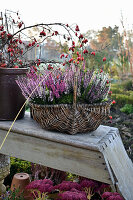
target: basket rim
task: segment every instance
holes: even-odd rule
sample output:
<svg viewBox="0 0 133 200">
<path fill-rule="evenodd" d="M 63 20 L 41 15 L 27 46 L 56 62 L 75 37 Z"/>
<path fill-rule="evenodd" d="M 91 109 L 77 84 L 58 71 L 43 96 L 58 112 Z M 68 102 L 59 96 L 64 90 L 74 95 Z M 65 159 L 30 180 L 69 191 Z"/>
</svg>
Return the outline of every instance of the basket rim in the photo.
<svg viewBox="0 0 133 200">
<path fill-rule="evenodd" d="M 42 107 L 42 108 L 46 107 L 50 108 L 48 107 L 54 107 L 52 108 L 56 107 L 54 108 L 59 107 L 63 107 L 61 106 L 65 107 L 68 107 L 69 106 L 73 107 L 73 104 L 53 104 L 55 105 L 51 104 L 53 105 L 43 104 L 38 104 L 31 102 L 29 102 L 30 107 L 31 106 Z M 84 106 L 88 106 L 92 107 L 97 106 L 104 106 L 109 105 L 110 106 L 112 101 L 111 100 L 110 98 L 108 101 L 106 101 L 98 103 L 86 104 L 88 103 L 77 103 L 76 106 L 83 105 Z"/>
</svg>

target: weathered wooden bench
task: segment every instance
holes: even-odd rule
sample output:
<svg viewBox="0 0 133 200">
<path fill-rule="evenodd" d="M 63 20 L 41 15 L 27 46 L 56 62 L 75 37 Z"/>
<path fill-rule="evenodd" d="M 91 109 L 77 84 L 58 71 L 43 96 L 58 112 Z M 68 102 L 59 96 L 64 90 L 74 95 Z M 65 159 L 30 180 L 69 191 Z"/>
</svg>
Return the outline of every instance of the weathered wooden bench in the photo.
<svg viewBox="0 0 133 200">
<path fill-rule="evenodd" d="M 4 144 L 4 145 L 0 151 L 1 154 L 12 156 L 26 160 L 46 166 L 57 169 L 70 172 L 75 174 L 106 183 L 111 184 L 113 189 L 115 190 L 118 188 L 121 193 L 126 200 L 133 200 L 133 165 L 126 152 L 120 137 L 118 129 L 116 128 L 101 125 L 97 130 L 90 133 L 81 134 L 73 135 L 69 135 L 55 132 L 47 131 L 41 128 L 34 120 L 30 118 L 29 113 L 26 113 L 25 118 L 21 120 L 17 120 L 14 125 Z M 1 144 L 8 130 L 12 123 L 8 121 L 0 121 L 0 144 Z"/>
</svg>

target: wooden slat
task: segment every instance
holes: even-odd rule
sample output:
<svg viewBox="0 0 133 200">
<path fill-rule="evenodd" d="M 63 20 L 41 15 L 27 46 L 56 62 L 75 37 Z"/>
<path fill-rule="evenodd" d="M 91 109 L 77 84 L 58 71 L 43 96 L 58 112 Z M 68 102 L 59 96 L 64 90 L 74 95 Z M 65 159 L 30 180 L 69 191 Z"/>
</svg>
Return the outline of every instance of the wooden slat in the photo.
<svg viewBox="0 0 133 200">
<path fill-rule="evenodd" d="M 70 172 L 75 174 L 96 180 L 111 184 L 110 176 L 109 176 L 103 156 L 100 152 L 96 151 L 89 150 L 83 149 L 66 144 L 63 144 L 42 139 L 24 135 L 19 134 L 11 132 L 8 137 L 3 147 L 0 152 L 1 153 L 19 158 L 26 160 L 28 160 L 32 162 L 42 164 L 42 165 L 57 169 Z M 0 132 L 1 137 L 0 138 L 0 143 L 1 143 L 6 133 L 6 131 L 2 130 Z"/>
</svg>

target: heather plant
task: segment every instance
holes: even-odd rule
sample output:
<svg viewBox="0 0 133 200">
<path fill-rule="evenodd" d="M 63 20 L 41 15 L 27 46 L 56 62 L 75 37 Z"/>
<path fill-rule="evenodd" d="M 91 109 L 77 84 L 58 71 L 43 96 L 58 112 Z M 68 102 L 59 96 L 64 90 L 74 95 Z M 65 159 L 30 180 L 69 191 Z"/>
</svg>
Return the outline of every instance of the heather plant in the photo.
<svg viewBox="0 0 133 200">
<path fill-rule="evenodd" d="M 28 97 L 34 89 L 36 91 L 31 95 L 30 100 L 31 102 L 39 104 L 55 104 L 68 103 L 72 104 L 73 100 L 74 84 L 74 78 L 75 74 L 74 70 L 74 66 L 71 64 L 72 65 L 68 68 L 64 70 L 56 69 L 54 71 L 46 69 L 45 68 L 43 73 L 37 71 L 32 67 L 31 66 L 31 70 L 27 75 L 27 77 L 21 77 L 16 81 L 19 86 L 20 87 L 25 98 L 29 98 Z M 77 82 L 77 103 L 94 103 L 101 102 L 107 99 L 110 88 L 109 78 L 107 74 L 106 74 L 100 70 L 90 70 L 84 71 L 86 70 L 80 70 L 78 75 Z"/>
<path fill-rule="evenodd" d="M 2 55 L 9 57 L 8 63 L 8 67 L 12 67 L 12 63 L 18 62 L 18 58 L 13 47 L 20 48 L 22 43 L 25 47 L 25 45 L 21 37 L 22 33 L 30 28 L 34 27 L 38 27 L 40 31 L 39 38 L 44 42 L 48 38 L 57 37 L 62 38 L 61 42 L 63 41 L 68 43 L 68 52 L 60 54 L 60 58 L 62 61 L 62 67 L 57 68 L 53 65 L 49 64 L 44 66 L 44 70 L 40 70 L 39 67 L 42 61 L 39 59 L 32 61 L 32 66 L 30 63 L 30 73 L 27 74 L 28 77 L 20 78 L 17 82 L 23 93 L 27 99 L 31 93 L 30 101 L 35 103 L 42 104 L 51 104 L 72 103 L 73 99 L 74 87 L 74 79 L 77 75 L 77 102 L 89 103 L 93 103 L 100 102 L 107 98 L 108 93 L 110 88 L 110 84 L 108 75 L 103 72 L 103 66 L 96 70 L 92 69 L 88 69 L 87 63 L 86 61 L 88 56 L 92 56 L 94 59 L 96 54 L 94 51 L 90 52 L 87 49 L 87 45 L 88 41 L 80 31 L 79 26 L 72 27 L 67 24 L 59 23 L 44 24 L 44 23 L 31 26 L 28 27 L 24 26 L 24 23 L 16 21 L 15 24 L 13 22 L 12 26 L 15 25 L 20 29 L 13 33 L 8 33 L 11 37 L 6 37 L 5 41 L 2 45 L 2 50 L 6 52 L 6 53 Z M 25 50 L 24 54 L 29 50 L 38 45 L 38 40 L 34 37 L 31 42 L 23 50 Z M 5 58 L 1 58 L 1 68 L 4 62 L 4 67 L 7 67 L 7 62 Z M 52 27 L 59 27 L 63 29 L 63 33 L 56 30 Z M 106 57 L 103 57 L 102 62 L 106 62 Z M 2 24 L 1 28 L 2 32 L 4 30 L 4 26 Z M 10 31 L 7 29 L 5 34 Z M 19 56 L 23 57 L 19 52 Z M 16 61 L 14 58 L 15 55 Z"/>
</svg>

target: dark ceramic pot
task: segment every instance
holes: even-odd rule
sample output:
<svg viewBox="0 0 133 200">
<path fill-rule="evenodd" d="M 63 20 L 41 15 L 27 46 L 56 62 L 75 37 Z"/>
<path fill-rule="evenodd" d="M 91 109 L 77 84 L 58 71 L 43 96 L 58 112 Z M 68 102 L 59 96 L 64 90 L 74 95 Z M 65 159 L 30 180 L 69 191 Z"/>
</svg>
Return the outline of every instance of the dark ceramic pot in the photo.
<svg viewBox="0 0 133 200">
<path fill-rule="evenodd" d="M 23 75 L 25 75 L 28 70 L 27 68 L 0 68 L 0 120 L 14 120 L 19 111 L 23 104 L 24 104 L 25 100 L 24 96 L 23 96 L 21 91 L 15 80 L 16 80 L 18 76 Z M 24 117 L 25 109 L 24 107 L 17 118 L 20 119 Z"/>
</svg>

